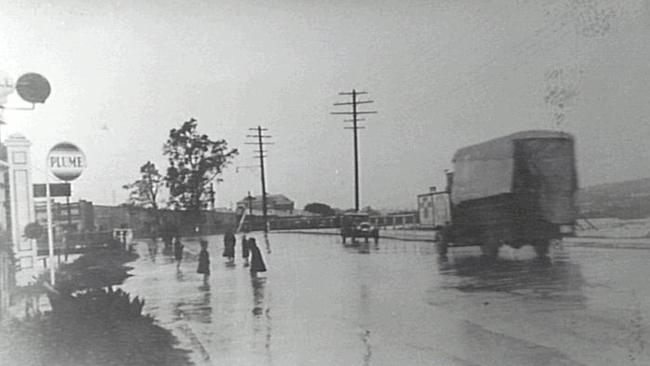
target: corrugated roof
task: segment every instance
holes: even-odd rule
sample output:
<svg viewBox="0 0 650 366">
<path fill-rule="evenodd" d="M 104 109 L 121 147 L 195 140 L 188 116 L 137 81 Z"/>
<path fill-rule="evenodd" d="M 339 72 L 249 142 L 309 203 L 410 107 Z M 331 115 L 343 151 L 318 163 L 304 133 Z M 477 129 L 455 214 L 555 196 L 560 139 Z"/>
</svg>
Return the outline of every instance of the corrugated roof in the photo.
<svg viewBox="0 0 650 366">
<path fill-rule="evenodd" d="M 454 163 L 459 160 L 495 160 L 512 158 L 512 149 L 514 140 L 535 138 L 556 138 L 573 139 L 572 135 L 564 132 L 549 130 L 527 130 L 500 137 L 477 144 L 471 145 L 457 150 L 452 160 Z"/>
</svg>

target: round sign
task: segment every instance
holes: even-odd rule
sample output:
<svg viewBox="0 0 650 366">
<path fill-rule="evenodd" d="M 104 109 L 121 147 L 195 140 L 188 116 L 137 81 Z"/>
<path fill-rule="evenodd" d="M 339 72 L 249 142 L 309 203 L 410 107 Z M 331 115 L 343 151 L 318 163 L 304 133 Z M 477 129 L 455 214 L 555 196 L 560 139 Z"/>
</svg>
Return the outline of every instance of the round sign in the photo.
<svg viewBox="0 0 650 366">
<path fill-rule="evenodd" d="M 35 73 L 28 73 L 20 76 L 16 83 L 16 89 L 20 97 L 26 101 L 32 103 L 44 103 L 49 96 L 51 91 L 50 85 L 46 78 L 39 74 Z"/>
<path fill-rule="evenodd" d="M 48 167 L 51 173 L 58 178 L 64 181 L 71 181 L 79 177 L 86 166 L 86 159 L 84 153 L 74 144 L 63 142 L 54 146 L 50 151 L 47 158 L 48 163 Z"/>
</svg>

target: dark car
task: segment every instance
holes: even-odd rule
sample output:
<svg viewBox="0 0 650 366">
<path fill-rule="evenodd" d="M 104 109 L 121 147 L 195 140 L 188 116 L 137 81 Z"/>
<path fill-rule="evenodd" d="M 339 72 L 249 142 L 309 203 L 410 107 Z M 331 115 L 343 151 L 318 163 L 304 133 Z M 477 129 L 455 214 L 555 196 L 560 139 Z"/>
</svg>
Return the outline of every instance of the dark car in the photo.
<svg viewBox="0 0 650 366">
<path fill-rule="evenodd" d="M 365 242 L 369 242 L 369 238 L 374 238 L 375 243 L 377 243 L 379 237 L 378 233 L 378 229 L 372 225 L 368 222 L 362 222 L 357 225 L 352 225 L 344 226 L 341 230 L 341 234 L 344 245 L 347 238 L 351 238 L 351 242 L 354 244 L 357 238 L 364 238 Z"/>
</svg>

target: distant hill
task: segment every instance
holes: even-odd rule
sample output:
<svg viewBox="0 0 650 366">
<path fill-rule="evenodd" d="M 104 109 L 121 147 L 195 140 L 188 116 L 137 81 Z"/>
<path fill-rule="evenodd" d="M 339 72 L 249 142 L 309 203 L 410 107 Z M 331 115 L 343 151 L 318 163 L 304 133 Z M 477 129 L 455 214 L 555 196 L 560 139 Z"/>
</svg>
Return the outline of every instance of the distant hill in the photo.
<svg viewBox="0 0 650 366">
<path fill-rule="evenodd" d="M 625 219 L 650 217 L 650 178 L 596 185 L 583 188 L 579 190 L 577 201 L 581 217 L 593 218 L 598 217 L 616 217 Z"/>
</svg>

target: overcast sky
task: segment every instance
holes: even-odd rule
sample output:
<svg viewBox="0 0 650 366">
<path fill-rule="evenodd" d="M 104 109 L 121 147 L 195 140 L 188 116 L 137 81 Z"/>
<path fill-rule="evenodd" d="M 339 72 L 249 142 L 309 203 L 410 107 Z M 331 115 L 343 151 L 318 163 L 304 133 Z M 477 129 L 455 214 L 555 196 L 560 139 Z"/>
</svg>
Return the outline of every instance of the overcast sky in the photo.
<svg viewBox="0 0 650 366">
<path fill-rule="evenodd" d="M 417 195 L 442 182 L 456 148 L 520 130 L 558 127 L 576 135 L 581 186 L 650 176 L 650 0 L 600 0 L 298 1 L 106 1 L 60 0 L 49 3 L 38 0 L 0 1 L 0 69 L 16 79 L 25 72 L 37 72 L 47 77 L 53 87 L 49 100 L 32 112 L 6 111 L 2 138 L 19 131 L 33 142 L 33 164 L 44 166 L 45 152 L 57 142 L 70 140 L 86 152 L 89 167 L 73 185 L 74 195 L 101 204 L 123 203 L 127 193 L 120 186 L 137 178 L 139 166 L 149 159 L 166 168 L 161 148 L 169 131 L 191 117 L 198 119 L 200 131 L 214 138 L 223 138 L 241 152 L 217 189 L 219 206 L 229 206 L 250 191 L 260 194 L 259 171 L 234 167 L 255 165 L 251 145 L 244 145 L 248 127 L 266 126 L 276 145 L 269 147 L 267 176 L 268 192 L 285 194 L 300 206 L 316 201 L 343 208 L 354 207 L 352 135 L 338 116 L 330 115 L 333 103 L 347 100 L 336 93 L 353 89 L 367 91 L 374 104 L 363 106 L 380 112 L 369 116 L 360 133 L 361 205 L 382 208 L 415 208 Z M 34 171 L 34 182 L 43 182 L 43 167 Z M 17 95 L 9 97 L 9 105 L 23 106 Z M 546 98 L 553 90 L 565 92 L 559 97 Z"/>
</svg>

